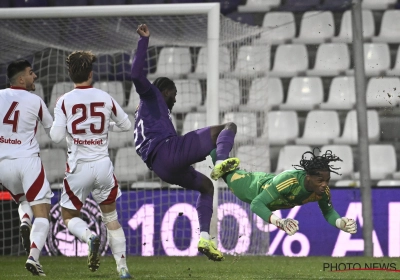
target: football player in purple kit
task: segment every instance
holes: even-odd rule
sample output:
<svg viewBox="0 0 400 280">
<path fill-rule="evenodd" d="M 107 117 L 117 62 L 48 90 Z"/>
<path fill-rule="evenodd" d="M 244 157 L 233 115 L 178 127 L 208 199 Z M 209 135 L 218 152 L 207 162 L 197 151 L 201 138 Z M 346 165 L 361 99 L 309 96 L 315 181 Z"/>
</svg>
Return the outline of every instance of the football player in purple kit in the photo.
<svg viewBox="0 0 400 280">
<path fill-rule="evenodd" d="M 200 192 L 196 205 L 200 227 L 200 237 L 198 245 L 198 250 L 212 260 L 217 261 L 223 260 L 223 256 L 210 239 L 209 232 L 212 213 L 214 188 L 211 179 L 194 169 L 191 165 L 204 160 L 215 147 L 217 163 L 211 173 L 211 178 L 216 180 L 228 172 L 237 168 L 240 161 L 236 158 L 229 158 L 229 153 L 232 149 L 237 128 L 233 122 L 204 128 L 189 132 L 183 136 L 178 136 L 171 120 L 170 114 L 176 100 L 177 91 L 174 82 L 168 78 L 164 77 L 157 78 L 152 84 L 149 82 L 143 69 L 149 40 L 150 32 L 145 23 L 138 26 L 137 32 L 140 36 L 136 53 L 132 65 L 131 77 L 141 101 L 135 113 L 135 120 L 134 141 L 137 153 L 147 165 L 151 169 L 164 181 L 171 184 L 175 184 L 187 189 L 196 190 Z"/>
</svg>

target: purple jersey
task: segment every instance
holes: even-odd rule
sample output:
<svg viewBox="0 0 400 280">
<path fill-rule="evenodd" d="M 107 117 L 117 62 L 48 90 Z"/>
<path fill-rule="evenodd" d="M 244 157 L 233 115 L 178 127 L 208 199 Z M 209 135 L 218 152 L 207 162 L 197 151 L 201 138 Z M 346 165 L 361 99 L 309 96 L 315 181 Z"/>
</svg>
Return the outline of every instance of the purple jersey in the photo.
<svg viewBox="0 0 400 280">
<path fill-rule="evenodd" d="M 162 95 L 158 88 L 151 84 L 146 77 L 146 75 L 143 70 L 149 38 L 147 37 L 140 37 L 136 54 L 133 61 L 131 74 L 133 82 L 140 97 L 140 102 L 135 114 L 135 118 L 134 141 L 137 154 L 149 165 L 148 158 L 156 146 L 170 137 L 178 136 L 172 122 L 170 112 Z"/>
</svg>

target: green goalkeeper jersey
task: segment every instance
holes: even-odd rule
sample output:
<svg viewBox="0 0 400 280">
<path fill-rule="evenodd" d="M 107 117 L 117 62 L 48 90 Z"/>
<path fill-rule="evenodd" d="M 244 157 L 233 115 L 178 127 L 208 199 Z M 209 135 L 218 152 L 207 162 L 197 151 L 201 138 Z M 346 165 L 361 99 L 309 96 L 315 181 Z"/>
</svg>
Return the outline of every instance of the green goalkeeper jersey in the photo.
<svg viewBox="0 0 400 280">
<path fill-rule="evenodd" d="M 307 191 L 304 186 L 304 181 L 306 176 L 306 172 L 302 170 L 291 170 L 285 171 L 277 175 L 260 172 L 247 172 L 243 170 L 236 170 L 227 174 L 224 178 L 230 190 L 241 200 L 251 205 L 251 210 L 265 221 L 268 222 L 273 210 L 286 209 L 312 202 L 318 202 L 320 208 L 325 219 L 333 226 L 335 226 L 336 219 L 340 218 L 339 214 L 334 210 L 331 201 L 330 189 L 328 187 L 322 196 L 317 195 L 313 192 Z"/>
</svg>

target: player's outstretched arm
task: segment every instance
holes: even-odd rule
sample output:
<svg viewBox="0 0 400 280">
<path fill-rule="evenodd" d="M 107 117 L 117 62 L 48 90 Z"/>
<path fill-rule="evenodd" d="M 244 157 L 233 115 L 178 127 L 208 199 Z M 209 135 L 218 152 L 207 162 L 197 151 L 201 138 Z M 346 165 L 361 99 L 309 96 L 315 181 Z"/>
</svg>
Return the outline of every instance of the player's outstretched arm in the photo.
<svg viewBox="0 0 400 280">
<path fill-rule="evenodd" d="M 351 234 L 355 234 L 357 231 L 357 225 L 355 221 L 355 220 L 349 218 L 343 217 L 342 217 L 336 220 L 336 227 L 346 232 Z"/>
<path fill-rule="evenodd" d="M 150 33 L 149 28 L 144 24 L 140 24 L 137 29 L 137 33 L 141 36 L 138 42 L 138 46 L 133 60 L 131 71 L 131 77 L 136 89 L 137 93 L 142 94 L 148 91 L 150 87 L 151 83 L 147 79 L 143 69 L 145 64 L 145 60 L 147 55 L 147 51 Z"/>
</svg>

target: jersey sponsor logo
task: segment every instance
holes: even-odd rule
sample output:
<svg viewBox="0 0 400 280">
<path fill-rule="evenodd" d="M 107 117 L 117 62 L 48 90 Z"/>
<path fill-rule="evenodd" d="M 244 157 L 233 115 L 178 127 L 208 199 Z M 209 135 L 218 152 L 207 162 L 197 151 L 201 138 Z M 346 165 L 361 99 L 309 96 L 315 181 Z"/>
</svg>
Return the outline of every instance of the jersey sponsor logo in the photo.
<svg viewBox="0 0 400 280">
<path fill-rule="evenodd" d="M 63 221 L 61 214 L 61 208 L 59 202 L 50 209 L 50 233 L 45 244 L 45 248 L 50 255 L 55 256 L 59 255 L 70 256 L 87 256 L 88 252 L 88 248 L 87 244 L 81 241 L 69 232 Z M 88 223 L 89 229 L 94 233 L 99 236 L 101 241 L 99 250 L 103 256 L 108 248 L 107 230 L 105 225 L 102 221 L 100 208 L 94 200 L 87 198 L 81 210 L 81 218 Z"/>
<path fill-rule="evenodd" d="M 77 138 L 72 139 L 74 140 L 74 144 L 77 145 L 103 145 L 103 140 L 101 139 L 95 139 L 85 140 L 81 140 Z"/>
<path fill-rule="evenodd" d="M 22 143 L 22 141 L 18 139 L 4 138 L 4 136 L 1 136 L 0 139 L 0 143 L 10 144 L 17 145 L 21 145 Z"/>
</svg>

